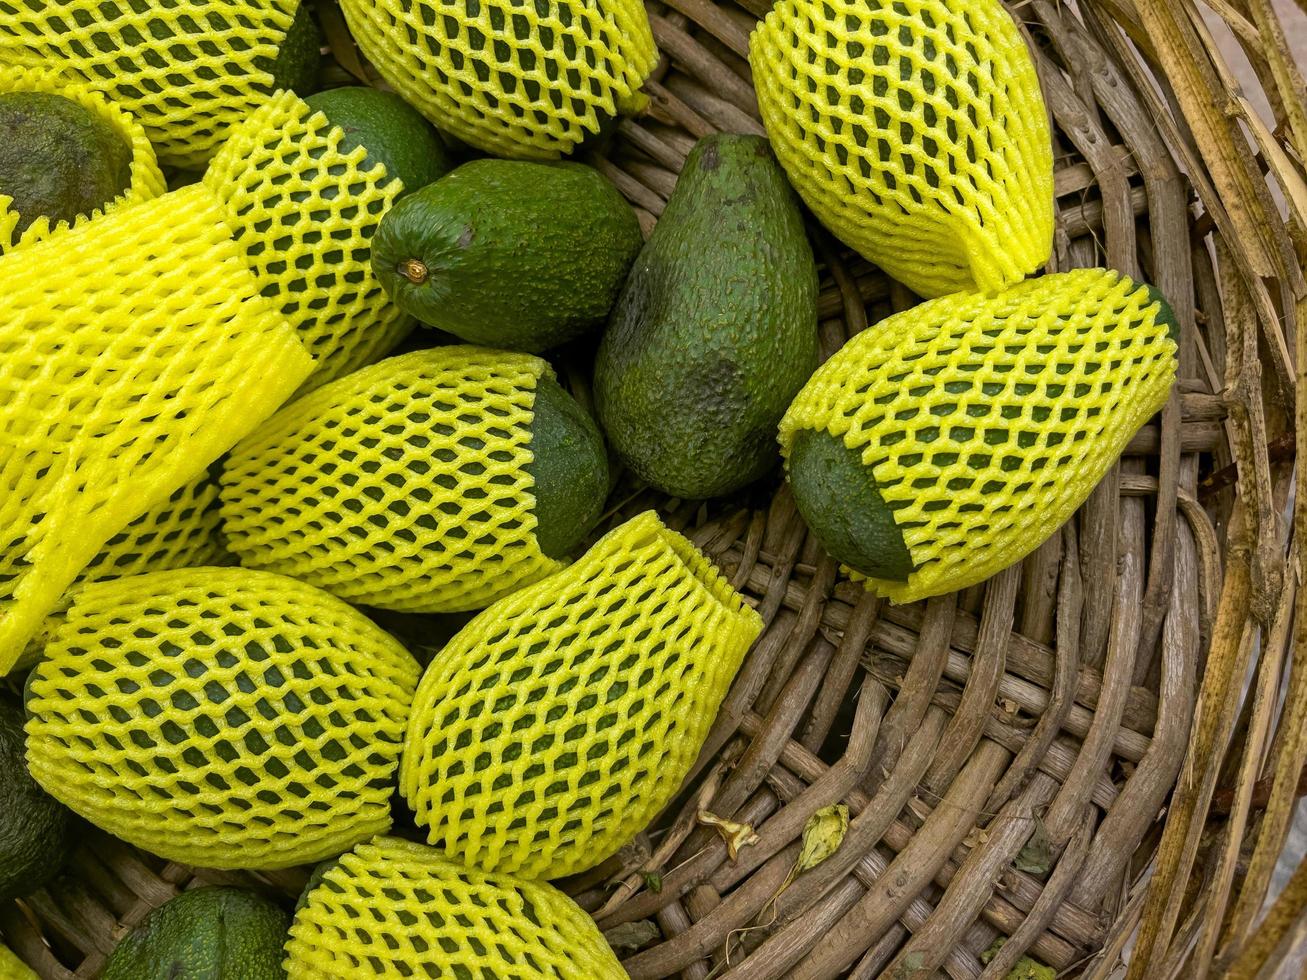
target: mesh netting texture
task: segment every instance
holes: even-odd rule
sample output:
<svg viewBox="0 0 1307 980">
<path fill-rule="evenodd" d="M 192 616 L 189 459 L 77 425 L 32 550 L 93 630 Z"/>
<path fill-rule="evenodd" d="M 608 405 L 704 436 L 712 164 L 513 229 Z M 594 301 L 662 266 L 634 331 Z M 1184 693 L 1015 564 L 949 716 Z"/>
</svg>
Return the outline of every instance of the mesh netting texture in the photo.
<svg viewBox="0 0 1307 980">
<path fill-rule="evenodd" d="M 272 570 L 309 582 L 352 602 L 409 612 L 450 612 L 477 609 L 564 566 L 539 550 L 530 470 L 533 408 L 536 380 L 553 372 L 539 357 L 454 345 L 391 358 L 327 385 L 288 406 L 234 449 L 222 474 L 222 517 L 230 548 L 245 566 Z"/>
<path fill-rule="evenodd" d="M 97 91 L 45 68 L 0 67 L 0 94 L 16 92 L 40 92 L 62 96 L 83 107 L 105 122 L 130 148 L 130 183 L 118 197 L 73 223 L 78 224 L 128 205 L 157 197 L 166 191 L 165 182 L 152 148 L 140 123 L 120 107 L 108 101 Z M 15 239 L 15 231 L 21 215 L 10 209 L 11 199 L 0 193 L 0 255 L 17 246 L 43 240 L 56 230 L 67 228 L 68 222 L 60 220 L 53 229 L 47 216 L 39 216 Z"/>
<path fill-rule="evenodd" d="M 782 419 L 779 438 L 787 455 L 797 430 L 825 430 L 862 453 L 908 547 L 914 568 L 906 582 L 867 580 L 867 587 L 900 603 L 961 589 L 989 578 L 1035 549 L 1079 507 L 1137 430 L 1164 405 L 1176 377 L 1176 350 L 1169 313 L 1152 290 L 1110 270 L 1086 269 L 1041 277 L 994 296 L 966 293 L 937 299 L 891 317 L 854 337 L 816 372 Z"/>
<path fill-rule="evenodd" d="M 0 564 L 0 670 L 8 671 L 53 603 L 111 536 L 191 480 L 278 407 L 308 375 L 312 363 L 294 334 L 259 293 L 216 203 L 204 188 L 195 186 L 129 207 L 0 257 Z"/>
<path fill-rule="evenodd" d="M 112 536 L 81 572 L 77 580 L 85 582 L 173 569 L 221 563 L 226 554 L 220 533 L 220 516 L 218 506 L 218 483 L 206 474 L 198 480 L 187 483 L 172 493 L 167 500 L 131 521 L 123 530 Z"/>
<path fill-rule="evenodd" d="M 357 44 L 389 85 L 442 129 L 476 147 L 502 157 L 553 159 L 566 155 L 619 114 L 644 104 L 638 89 L 659 60 L 642 0 L 539 0 L 531 5 L 510 0 L 489 0 L 476 4 L 445 0 L 342 0 L 341 7 Z"/>
<path fill-rule="evenodd" d="M 938 296 L 964 289 L 998 290 L 1043 267 L 1051 254 L 1053 223 L 1052 146 L 1046 112 L 1034 65 L 1014 22 L 998 0 L 902 0 L 893 4 L 848 0 L 780 0 L 751 36 L 750 57 L 762 117 L 776 154 L 811 211 L 842 240 L 922 296 Z"/>
<path fill-rule="evenodd" d="M 100 0 L 0 0 L 0 63 L 36 67 L 57 66 L 61 72 L 80 78 L 139 119 L 164 164 L 185 168 L 200 168 L 213 154 L 232 129 L 270 96 L 274 79 L 268 70 L 294 17 L 300 0 L 116 0 L 107 3 Z"/>
<path fill-rule="evenodd" d="M 86 585 L 73 594 L 70 607 L 44 626 L 44 656 L 29 679 L 28 764 L 33 777 L 54 797 L 106 831 L 168 859 L 219 868 L 279 868 L 327 858 L 389 828 L 394 773 L 418 666 L 405 649 L 351 607 L 315 588 L 269 573 L 210 567 L 161 572 Z"/>
<path fill-rule="evenodd" d="M 381 837 L 356 847 L 328 869 L 297 911 L 286 948 L 288 973 L 292 980 L 334 980 L 339 977 L 453 977 L 554 978 L 558 980 L 622 980 L 627 977 L 592 920 L 566 896 L 548 884 L 523 881 L 504 874 L 488 874 L 452 863 L 427 846 L 395 838 Z"/>
<path fill-rule="evenodd" d="M 415 696 L 401 763 L 400 788 L 432 844 L 469 866 L 534 878 L 558 878 L 595 866 L 617 851 L 671 799 L 689 770 L 746 651 L 762 629 L 762 621 L 693 545 L 647 511 L 610 532 L 573 565 L 492 605 L 459 632 L 429 666 Z"/>
<path fill-rule="evenodd" d="M 412 320 L 391 303 L 371 270 L 370 241 L 381 218 L 402 191 L 401 181 L 388 178 L 381 163 L 365 171 L 366 148 L 358 146 L 346 151 L 341 130 L 291 92 L 281 92 L 238 127 L 207 169 L 203 181 L 222 201 L 250 266 L 262 289 L 295 328 L 317 363 L 307 389 L 337 378 L 389 352 L 412 326 Z"/>
</svg>

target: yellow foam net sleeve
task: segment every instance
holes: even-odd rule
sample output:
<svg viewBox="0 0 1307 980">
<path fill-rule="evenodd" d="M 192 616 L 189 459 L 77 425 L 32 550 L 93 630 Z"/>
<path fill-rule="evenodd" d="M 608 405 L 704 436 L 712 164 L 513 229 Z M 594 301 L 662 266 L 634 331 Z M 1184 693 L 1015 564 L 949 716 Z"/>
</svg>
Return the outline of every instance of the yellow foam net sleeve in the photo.
<svg viewBox="0 0 1307 980">
<path fill-rule="evenodd" d="M 36 974 L 10 950 L 6 946 L 0 945 L 0 980 L 39 980 Z"/>
<path fill-rule="evenodd" d="M 1053 222 L 1052 146 L 1047 116 L 1034 65 L 1015 23 L 998 0 L 901 0 L 892 4 L 862 0 L 780 0 L 751 35 L 750 60 L 763 121 L 780 162 L 810 209 L 839 238 L 919 294 L 930 298 L 961 290 L 1001 290 L 1043 266 L 1051 254 Z"/>
<path fill-rule="evenodd" d="M 1142 424 L 1163 406 L 1175 381 L 1176 363 L 1171 316 L 1151 288 L 1106 269 L 1087 269 L 1043 276 L 996 295 L 954 294 L 890 317 L 853 338 L 815 373 L 781 420 L 780 442 L 787 456 L 797 430 L 827 430 L 862 455 L 903 536 L 915 569 L 906 582 L 867 580 L 867 587 L 900 603 L 952 591 L 983 581 L 1033 551 L 1074 513 Z"/>
<path fill-rule="evenodd" d="M 221 564 L 226 554 L 220 534 L 220 516 L 218 506 L 218 484 L 206 474 L 198 480 L 185 484 L 172 493 L 164 503 L 146 511 L 109 539 L 78 576 L 78 580 L 83 582 L 193 566 Z"/>
<path fill-rule="evenodd" d="M 66 610 L 45 623 L 43 656 L 28 681 L 27 763 L 33 776 L 52 796 L 107 832 L 168 859 L 215 868 L 271 869 L 320 860 L 389 829 L 395 766 L 419 667 L 403 647 L 351 607 L 321 591 L 284 577 L 241 569 L 201 567 L 117 579 L 79 587 Z"/>
<path fill-rule="evenodd" d="M 307 376 L 312 362 L 295 335 L 259 293 L 217 204 L 203 187 L 194 186 L 119 210 L 0 257 L 0 671 L 9 671 L 40 622 L 66 588 L 109 539 L 140 514 L 164 502 L 179 487 L 200 477 L 208 465 L 277 408 Z"/>
<path fill-rule="evenodd" d="M 337 978 L 458 977 L 570 980 L 624 980 L 627 976 L 593 921 L 569 898 L 549 884 L 525 881 L 505 874 L 489 874 L 452 863 L 430 847 L 398 838 L 379 837 L 342 856 L 309 888 L 290 928 L 286 965 L 291 980 L 333 980 Z"/>
<path fill-rule="evenodd" d="M 569 154 L 588 137 L 598 134 L 611 118 L 644 106 L 640 87 L 659 59 L 643 0 L 539 0 L 533 4 L 509 0 L 483 0 L 475 5 L 457 0 L 342 0 L 340 8 L 361 50 L 394 89 L 441 128 L 473 146 L 502 157 L 553 159 Z"/>
<path fill-rule="evenodd" d="M 598 865 L 631 839 L 676 793 L 689 770 L 746 651 L 761 631 L 762 621 L 688 539 L 666 528 L 650 510 L 609 532 L 573 565 L 494 604 L 466 625 L 427 667 L 414 700 L 401 763 L 400 788 L 432 844 L 465 865 L 534 879 L 563 877 Z"/>
<path fill-rule="evenodd" d="M 269 71 L 298 7 L 299 0 L 119 0 L 0 0 L 0 63 L 53 68 L 80 79 L 135 116 L 144 127 L 160 159 L 167 165 L 191 169 L 201 167 L 214 153 L 230 131 L 268 98 L 274 81 Z"/>
<path fill-rule="evenodd" d="M 388 177 L 381 163 L 364 171 L 366 151 L 361 145 L 345 151 L 342 132 L 291 92 L 281 92 L 238 127 L 208 168 L 202 181 L 222 202 L 251 269 L 264 292 L 290 322 L 318 363 L 306 390 L 343 375 L 387 353 L 411 329 L 413 321 L 391 303 L 370 268 L 370 241 L 381 219 L 402 190 L 402 182 Z"/>
<path fill-rule="evenodd" d="M 98 91 L 53 71 L 38 67 L 4 66 L 0 57 L 0 94 L 19 92 L 40 92 L 62 96 L 84 107 L 108 124 L 130 149 L 129 185 L 117 198 L 74 223 L 79 224 L 124 206 L 157 197 L 165 192 L 165 182 L 152 148 L 139 122 L 120 107 L 108 101 Z M 0 193 L 0 254 L 20 245 L 45 239 L 54 231 L 68 227 L 67 221 L 58 221 L 53 229 L 47 217 L 41 216 L 31 222 L 16 242 L 13 235 L 20 216 L 10 209 L 11 199 Z M 0 0 L 1 8 L 7 0 Z M 5 29 L 0 25 L 0 36 Z"/>
<path fill-rule="evenodd" d="M 230 548 L 246 566 L 272 570 L 310 582 L 352 602 L 407 612 L 450 612 L 477 609 L 564 566 L 543 554 L 537 542 L 530 446 L 536 381 L 554 373 L 539 357 L 466 346 L 447 346 L 393 357 L 338 380 L 289 405 L 236 447 L 222 473 L 222 517 Z"/>
</svg>

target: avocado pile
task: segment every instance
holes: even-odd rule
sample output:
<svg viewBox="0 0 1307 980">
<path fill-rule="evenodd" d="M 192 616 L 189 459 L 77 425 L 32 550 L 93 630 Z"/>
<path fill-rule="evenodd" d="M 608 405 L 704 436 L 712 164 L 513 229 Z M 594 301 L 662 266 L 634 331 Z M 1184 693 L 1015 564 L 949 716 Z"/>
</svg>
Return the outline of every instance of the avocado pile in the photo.
<svg viewBox="0 0 1307 980">
<path fill-rule="evenodd" d="M 781 0 L 754 32 L 749 57 L 767 136 L 713 133 L 686 147 L 674 188 L 653 207 L 646 193 L 637 209 L 598 159 L 626 115 L 646 111 L 641 87 L 657 61 L 648 19 L 638 0 L 483 0 L 494 42 L 428 1 L 349 0 L 341 5 L 389 89 L 347 84 L 320 65 L 322 36 L 310 3 L 274 3 L 248 34 L 259 58 L 245 66 L 243 46 L 220 139 L 188 138 L 126 69 L 109 79 L 54 33 L 0 45 L 0 68 L 20 51 L 67 59 L 84 84 L 140 114 L 172 169 L 156 208 L 202 199 L 215 207 L 210 235 L 256 285 L 231 303 L 270 305 L 314 370 L 288 401 L 194 461 L 135 487 L 130 466 L 99 462 L 102 483 L 133 488 L 131 531 L 77 546 L 96 557 L 60 568 L 42 624 L 1 653 L 15 698 L 0 699 L 0 898 L 51 888 L 71 859 L 81 819 L 175 862 L 264 872 L 322 860 L 294 910 L 277 895 L 232 886 L 185 890 L 128 930 L 104 967 L 110 980 L 529 975 L 591 980 L 625 975 L 589 917 L 546 880 L 592 868 L 640 831 L 675 796 L 762 621 L 692 543 L 650 514 L 614 519 L 635 496 L 675 510 L 683 500 L 751 507 L 787 493 L 815 539 L 855 579 L 896 603 L 971 586 L 1022 559 L 1057 530 L 1166 399 L 1174 382 L 1179 323 L 1153 288 L 1104 268 L 1038 275 L 1049 262 L 1053 205 L 1052 145 L 1033 63 L 999 0 L 930 4 L 933 14 L 894 28 L 889 4 L 837 15 L 817 0 Z M 77 102 L 47 92 L 0 92 L 0 212 L 17 229 L 86 219 L 79 233 L 111 253 L 114 224 L 95 216 L 131 184 L 131 147 Z M 838 350 L 819 332 L 821 267 L 832 234 L 925 298 L 851 338 Z M 100 42 L 125 63 L 140 54 L 167 80 L 198 72 L 170 4 L 132 0 L 121 13 L 157 31 L 125 30 Z M 0 547 L 0 612 L 26 599 L 11 584 L 32 560 L 78 541 L 74 504 L 49 491 L 49 512 Z M 57 431 L 136 425 L 132 404 L 74 405 Z M 175 357 L 189 342 L 162 319 L 158 344 L 115 353 L 137 365 Z M 25 421 L 0 404 L 0 463 L 17 471 Z M 0 366 L 0 380 L 22 395 L 42 372 L 35 352 Z M 62 231 L 0 257 L 0 289 L 26 248 L 85 244 Z M 948 54 L 961 37 L 989 70 L 964 73 Z M 178 409 L 178 420 L 231 410 L 230 397 Z M 212 86 L 175 85 L 174 102 L 214 98 Z"/>
</svg>

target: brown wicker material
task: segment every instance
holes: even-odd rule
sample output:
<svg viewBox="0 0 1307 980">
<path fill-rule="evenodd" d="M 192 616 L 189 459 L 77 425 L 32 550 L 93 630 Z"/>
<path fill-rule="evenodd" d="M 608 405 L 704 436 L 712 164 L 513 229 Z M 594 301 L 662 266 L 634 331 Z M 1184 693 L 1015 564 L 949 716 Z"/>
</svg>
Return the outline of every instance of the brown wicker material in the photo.
<svg viewBox="0 0 1307 980">
<path fill-rule="evenodd" d="M 1116 976 L 1130 940 L 1128 977 L 1252 977 L 1281 958 L 1307 907 L 1307 863 L 1262 921 L 1261 910 L 1307 760 L 1307 607 L 1300 607 L 1289 543 L 1303 520 L 1307 486 L 1300 473 L 1294 522 L 1285 521 L 1294 472 L 1295 335 L 1307 322 L 1302 266 L 1307 253 L 1307 117 L 1302 80 L 1269 0 L 1024 0 L 1010 4 L 1031 42 L 1056 130 L 1057 269 L 1105 264 L 1159 285 L 1182 323 L 1180 383 L 1164 412 L 1143 430 L 1072 522 L 1020 565 L 959 594 L 899 608 L 879 602 L 845 579 L 808 533 L 786 488 L 774 479 L 735 499 L 695 505 L 619 487 L 612 522 L 653 504 L 711 554 L 758 607 L 768 626 L 739 675 L 692 778 L 677 803 L 612 862 L 563 886 L 600 921 L 634 978 L 1004 978 L 1023 954 L 1073 976 Z M 761 133 L 746 58 L 748 33 L 767 0 L 669 0 L 649 6 L 663 62 L 647 86 L 653 102 L 645 117 L 625 121 L 600 167 L 636 205 L 646 229 L 657 219 L 694 138 L 718 130 Z M 243 881 L 291 897 L 306 879 L 303 871 L 260 877 L 201 872 L 162 862 L 93 831 L 58 883 L 0 912 L 4 940 L 45 978 L 94 977 L 116 940 L 152 908 L 195 881 Z M 827 355 L 855 333 L 915 298 L 814 229 L 823 275 L 821 338 Z M 849 806 L 850 827 L 835 855 L 789 881 L 809 815 L 837 801 Z M 1279 125 L 1272 131 L 1237 94 L 1212 34 L 1228 25 L 1250 60 Z M 365 72 L 333 6 L 318 5 L 341 74 Z M 758 839 L 732 859 L 720 834 L 695 820 L 700 809 L 754 828 Z M 1307 438 L 1302 390 L 1296 432 Z"/>
</svg>

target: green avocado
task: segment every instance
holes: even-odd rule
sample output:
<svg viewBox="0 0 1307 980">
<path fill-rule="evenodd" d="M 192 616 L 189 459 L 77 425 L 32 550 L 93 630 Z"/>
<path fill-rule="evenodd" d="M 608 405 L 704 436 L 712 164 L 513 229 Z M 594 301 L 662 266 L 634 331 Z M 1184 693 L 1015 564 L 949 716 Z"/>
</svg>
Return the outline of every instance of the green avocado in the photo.
<svg viewBox="0 0 1307 980">
<path fill-rule="evenodd" d="M 373 271 L 397 305 L 423 322 L 472 343 L 536 353 L 576 338 L 602 324 L 643 241 L 635 213 L 610 182 L 592 168 L 572 162 L 548 163 L 486 159 L 469 162 L 397 204 L 383 219 L 372 245 Z"/>
<path fill-rule="evenodd" d="M 141 925 L 120 942 L 108 958 L 101 980 L 263 980 L 282 980 L 286 975 L 281 963 L 291 917 L 281 906 L 253 892 L 233 887 L 207 887 L 184 892 L 150 913 Z"/>
<path fill-rule="evenodd" d="M 331 123 L 343 132 L 345 152 L 362 145 L 367 153 L 367 168 L 383 163 L 389 177 L 399 177 L 407 194 L 431 183 L 452 169 L 452 162 L 441 140 L 424 117 L 397 95 L 364 86 L 350 86 L 326 90 L 304 100 L 312 109 L 323 112 Z"/>
<path fill-rule="evenodd" d="M 106 120 L 65 96 L 42 92 L 11 92 L 0 95 L 0 193 L 13 199 L 9 207 L 19 215 L 14 237 L 25 231 L 41 215 L 49 218 L 51 225 L 90 213 L 114 200 L 131 185 L 132 148 Z"/>
<path fill-rule="evenodd" d="M 301 890 L 296 902 L 292 915 L 297 915 L 307 903 L 311 894 L 321 883 L 326 874 L 341 863 L 339 858 L 332 858 L 320 862 L 315 866 L 304 886 Z"/>
<path fill-rule="evenodd" d="M 542 378 L 536 384 L 530 446 L 533 458 L 528 467 L 534 486 L 537 543 L 546 556 L 560 560 L 570 557 L 599 518 L 608 490 L 608 470 L 606 449 L 596 425 L 576 401 L 553 380 Z"/>
<path fill-rule="evenodd" d="M 776 429 L 783 412 L 817 365 L 817 274 L 796 197 L 764 138 L 719 134 L 702 139 L 691 153 L 665 210 L 636 261 L 611 316 L 596 359 L 594 386 L 597 412 L 605 434 L 624 463 L 642 480 L 668 493 L 697 500 L 731 493 L 767 473 L 777 463 Z"/>
<path fill-rule="evenodd" d="M 302 0 L 284 37 L 275 58 L 267 68 L 273 78 L 273 89 L 288 89 L 302 96 L 315 91 L 318 86 L 318 75 L 321 64 L 322 35 L 310 11 L 308 0 Z"/>
<path fill-rule="evenodd" d="M 25 736 L 23 730 L 25 715 L 21 704 L 7 695 L 0 695 L 0 800 L 4 801 L 0 809 L 0 901 L 25 895 L 41 887 L 61 869 L 72 846 L 71 829 L 73 818 L 71 812 L 47 794 L 29 774 L 24 757 Z"/>
<path fill-rule="evenodd" d="M 1156 317 L 1156 322 L 1165 325 L 1170 339 L 1178 345 L 1180 340 L 1180 326 L 1173 309 L 1165 297 L 1155 286 L 1146 285 L 1148 298 L 1151 303 L 1156 303 L 1159 307 L 1159 311 Z"/>
<path fill-rule="evenodd" d="M 888 503 L 883 499 L 872 471 L 863 464 L 860 452 L 849 448 L 841 438 L 823 430 L 802 430 L 795 434 L 788 460 L 788 474 L 797 507 L 812 531 L 832 557 L 867 576 L 894 581 L 906 581 L 915 566 Z"/>
</svg>

